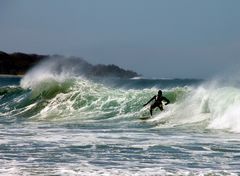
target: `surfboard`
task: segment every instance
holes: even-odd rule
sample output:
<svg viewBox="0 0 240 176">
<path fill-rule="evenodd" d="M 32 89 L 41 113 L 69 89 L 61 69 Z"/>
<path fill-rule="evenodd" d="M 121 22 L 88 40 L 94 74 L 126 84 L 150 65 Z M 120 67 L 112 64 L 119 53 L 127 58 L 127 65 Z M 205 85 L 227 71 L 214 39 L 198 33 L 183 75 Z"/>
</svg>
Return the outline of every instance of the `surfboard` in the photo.
<svg viewBox="0 0 240 176">
<path fill-rule="evenodd" d="M 138 119 L 142 120 L 146 120 L 152 118 L 149 116 L 143 116 Z"/>
</svg>

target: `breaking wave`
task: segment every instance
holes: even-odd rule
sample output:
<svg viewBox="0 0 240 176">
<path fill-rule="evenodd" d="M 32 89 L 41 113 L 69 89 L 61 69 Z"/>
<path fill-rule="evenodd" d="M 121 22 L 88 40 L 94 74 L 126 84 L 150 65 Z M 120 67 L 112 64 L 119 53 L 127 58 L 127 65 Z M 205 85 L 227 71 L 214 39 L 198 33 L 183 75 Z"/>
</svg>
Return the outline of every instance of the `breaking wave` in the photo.
<svg viewBox="0 0 240 176">
<path fill-rule="evenodd" d="M 140 121 L 139 118 L 143 116 L 149 116 L 148 108 L 143 108 L 143 104 L 147 102 L 155 94 L 160 87 L 163 91 L 165 96 L 171 101 L 170 105 L 164 107 L 165 111 L 161 112 L 158 110 L 154 111 L 154 117 L 145 121 L 148 123 L 154 123 L 157 127 L 192 126 L 207 129 L 220 129 L 240 133 L 240 89 L 236 86 L 221 86 L 217 84 L 212 85 L 207 83 L 191 85 L 189 80 L 169 80 L 167 83 L 166 80 L 144 80 L 144 85 L 139 89 L 139 81 L 134 89 L 134 84 L 142 79 L 125 80 L 131 84 L 131 88 L 122 88 L 106 84 L 100 81 L 94 81 L 75 74 L 67 69 L 62 69 L 57 72 L 53 69 L 54 63 L 44 63 L 30 71 L 21 81 L 20 86 L 8 87 L 0 87 L 0 100 L 1 104 L 0 109 L 1 115 L 6 117 L 13 116 L 18 119 L 53 120 L 67 120 L 71 119 L 80 120 L 106 120 L 119 119 L 123 121 Z M 119 79 L 114 81 L 122 84 L 123 80 Z"/>
</svg>

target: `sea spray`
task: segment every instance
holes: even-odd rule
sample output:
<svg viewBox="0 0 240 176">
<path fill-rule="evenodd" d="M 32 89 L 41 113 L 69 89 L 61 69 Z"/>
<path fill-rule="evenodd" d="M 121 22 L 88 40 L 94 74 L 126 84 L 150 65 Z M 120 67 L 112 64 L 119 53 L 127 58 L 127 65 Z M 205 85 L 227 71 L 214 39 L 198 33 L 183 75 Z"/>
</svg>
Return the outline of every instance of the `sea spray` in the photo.
<svg viewBox="0 0 240 176">
<path fill-rule="evenodd" d="M 34 67 L 30 70 L 28 72 L 22 79 L 20 83 L 21 87 L 25 89 L 30 88 L 35 88 L 37 87 L 45 81 L 50 83 L 52 81 L 59 82 L 63 82 L 67 79 L 74 77 L 76 74 L 79 78 L 81 75 L 81 71 L 84 70 L 81 66 L 81 60 L 76 58 L 77 59 L 68 59 L 60 57 L 54 57 L 43 61 Z"/>
<path fill-rule="evenodd" d="M 22 79 L 21 84 L 24 88 L 28 87 L 27 89 L 15 88 L 6 88 L 2 90 L 3 98 L 2 96 L 1 101 L 6 103 L 1 107 L 9 112 L 18 116 L 22 116 L 33 119 L 63 120 L 72 119 L 86 119 L 99 120 L 120 118 L 122 120 L 135 120 L 143 116 L 148 116 L 149 112 L 148 108 L 142 108 L 142 105 L 148 101 L 158 91 L 157 87 L 141 89 L 125 89 L 108 86 L 101 83 L 94 82 L 83 77 L 71 76 L 68 74 L 53 75 L 46 71 L 44 76 L 39 79 L 35 78 L 39 70 L 38 68 L 36 71 L 33 70 Z M 146 121 L 153 122 L 160 127 L 167 126 L 183 126 L 189 124 L 192 126 L 200 122 L 205 124 L 201 128 L 218 129 L 223 129 L 235 132 L 239 132 L 239 113 L 238 108 L 240 96 L 239 88 L 235 87 L 223 87 L 218 84 L 205 84 L 195 87 L 186 86 L 182 87 L 168 88 L 163 89 L 164 96 L 170 99 L 171 104 L 164 107 L 165 110 L 161 113 L 157 108 L 154 112 L 154 117 Z M 15 95 L 15 99 L 6 99 Z M 167 122 L 162 125 L 162 119 Z"/>
<path fill-rule="evenodd" d="M 58 79 L 58 74 L 33 82 L 28 82 L 27 87 L 13 86 L 1 87 L 0 105 L 0 162 L 1 166 L 0 175 L 67 175 L 71 174 L 90 175 L 165 175 L 240 175 L 239 164 L 239 124 L 238 120 L 239 88 L 234 86 L 208 85 L 189 85 L 183 80 L 180 86 L 175 81 L 169 88 L 169 83 L 160 80 L 144 81 L 145 88 L 140 89 L 138 81 L 136 88 L 132 88 L 136 80 L 128 80 L 127 84 L 132 83 L 131 88 L 122 88 L 76 76 L 67 76 L 63 79 Z M 141 116 L 149 115 L 149 107 L 142 107 L 151 97 L 157 93 L 158 89 L 162 89 L 164 96 L 170 99 L 171 104 L 164 106 L 164 111 L 155 110 L 153 117 L 147 120 L 139 120 Z"/>
<path fill-rule="evenodd" d="M 236 87 L 223 87 L 219 85 L 215 85 L 214 87 L 212 83 L 211 86 L 203 85 L 198 87 L 194 89 L 191 89 L 185 92 L 185 96 L 179 101 L 174 102 L 174 104 L 165 111 L 154 117 L 151 121 L 158 122 L 161 124 L 163 119 L 167 120 L 167 126 L 174 126 L 190 124 L 194 125 L 199 122 L 204 122 L 205 126 L 203 126 L 204 128 L 215 129 L 222 129 L 227 130 L 233 132 L 240 132 L 240 113 L 239 109 L 240 105 L 240 89 Z"/>
<path fill-rule="evenodd" d="M 240 112 L 239 108 L 240 106 L 240 88 L 226 87 L 225 88 L 221 88 L 214 91 L 210 97 L 209 96 L 210 102 L 209 107 L 212 115 L 211 120 L 209 126 L 209 128 L 229 130 L 235 132 L 240 132 Z"/>
<path fill-rule="evenodd" d="M 157 108 L 154 112 L 154 116 L 145 122 L 149 123 L 154 122 L 154 124 L 160 127 L 170 127 L 190 125 L 193 126 L 203 122 L 202 129 L 223 129 L 235 132 L 239 132 L 239 113 L 238 109 L 240 92 L 238 87 L 228 86 L 219 83 L 215 80 L 201 84 L 198 82 L 193 86 L 189 83 L 192 80 L 179 80 L 181 79 L 163 80 L 148 80 L 143 78 L 135 79 L 130 79 L 125 81 L 130 87 L 124 86 L 117 87 L 116 85 L 123 84 L 124 80 L 110 79 L 107 83 L 93 79 L 89 79 L 81 75 L 78 67 L 71 63 L 61 59 L 54 59 L 42 62 L 31 70 L 22 78 L 20 87 L 13 87 L 1 88 L 1 92 L 2 112 L 7 112 L 13 116 L 22 117 L 39 120 L 61 120 L 66 121 L 70 119 L 104 120 L 109 119 L 109 120 L 120 119 L 123 121 L 133 121 L 138 119 L 143 116 L 149 116 L 149 107 L 143 108 L 143 105 L 153 96 L 157 93 L 158 89 L 162 89 L 164 95 L 172 102 L 168 106 L 164 106 L 164 111 L 160 112 Z M 141 83 L 144 88 L 139 88 Z M 162 119 L 166 122 L 163 126 Z M 136 88 L 133 87 L 136 83 Z"/>
</svg>

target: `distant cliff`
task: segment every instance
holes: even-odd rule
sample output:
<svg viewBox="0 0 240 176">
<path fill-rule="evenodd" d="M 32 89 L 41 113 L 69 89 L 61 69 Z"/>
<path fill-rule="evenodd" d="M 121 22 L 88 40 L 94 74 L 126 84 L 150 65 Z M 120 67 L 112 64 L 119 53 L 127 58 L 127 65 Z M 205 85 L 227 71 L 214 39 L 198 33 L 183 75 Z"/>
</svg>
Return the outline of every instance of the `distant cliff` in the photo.
<svg viewBox="0 0 240 176">
<path fill-rule="evenodd" d="M 32 54 L 17 53 L 9 54 L 0 51 L 0 74 L 20 75 L 21 75 L 25 74 L 27 70 L 33 66 L 41 60 L 48 56 Z"/>
<path fill-rule="evenodd" d="M 41 61 L 48 59 L 51 59 L 52 57 L 57 58 L 63 58 L 63 56 L 58 56 L 40 55 L 34 54 L 16 53 L 10 54 L 3 52 L 0 51 L 0 74 L 15 75 L 24 75 L 28 70 Z M 79 65 L 79 70 L 80 68 L 82 72 L 80 72 L 86 76 L 92 76 L 109 77 L 130 78 L 140 76 L 136 72 L 128 70 L 125 70 L 115 65 L 104 65 L 100 64 L 96 65 L 93 65 L 89 63 L 83 59 L 74 57 L 69 57 L 71 58 L 66 58 L 66 62 L 72 62 L 73 65 Z"/>
</svg>

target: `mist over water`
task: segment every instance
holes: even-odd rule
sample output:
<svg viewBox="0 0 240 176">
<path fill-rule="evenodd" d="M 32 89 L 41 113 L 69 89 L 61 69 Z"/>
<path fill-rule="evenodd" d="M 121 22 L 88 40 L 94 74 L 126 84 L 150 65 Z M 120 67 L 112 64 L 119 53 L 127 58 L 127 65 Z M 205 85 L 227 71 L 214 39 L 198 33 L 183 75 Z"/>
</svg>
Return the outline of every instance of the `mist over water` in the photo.
<svg viewBox="0 0 240 176">
<path fill-rule="evenodd" d="M 75 64 L 55 60 L 42 63 L 34 68 L 20 80 L 20 85 L 18 80 L 12 80 L 0 87 L 0 163 L 2 167 L 0 173 L 7 175 L 44 175 L 48 174 L 63 175 L 236 175 L 240 174 L 239 163 L 240 153 L 239 149 L 240 115 L 239 107 L 240 103 L 240 88 L 237 84 L 215 81 L 206 81 L 190 79 L 147 79 L 143 78 L 133 79 L 99 78 L 88 78 L 77 71 Z M 164 94 L 172 103 L 164 107 L 164 111 L 155 110 L 153 117 L 144 121 L 139 118 L 149 116 L 149 107 L 142 106 L 157 93 L 158 89 L 162 89 Z"/>
</svg>

